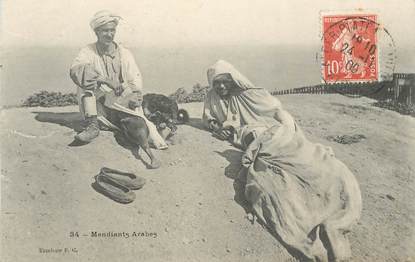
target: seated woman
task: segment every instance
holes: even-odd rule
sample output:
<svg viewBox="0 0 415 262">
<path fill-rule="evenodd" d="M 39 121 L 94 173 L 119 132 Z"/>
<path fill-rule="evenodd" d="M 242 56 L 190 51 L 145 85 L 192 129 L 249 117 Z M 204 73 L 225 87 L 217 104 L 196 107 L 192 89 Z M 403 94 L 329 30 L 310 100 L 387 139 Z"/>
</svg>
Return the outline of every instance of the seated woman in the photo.
<svg viewBox="0 0 415 262">
<path fill-rule="evenodd" d="M 280 101 L 269 93 L 266 89 L 254 86 L 251 82 L 230 64 L 224 60 L 219 60 L 208 70 L 207 75 L 210 89 L 205 100 L 203 114 L 203 124 L 210 130 L 215 132 L 221 139 L 229 139 L 232 130 L 236 131 L 241 127 L 245 125 L 255 125 L 259 124 L 267 126 L 271 126 L 278 121 L 274 116 L 275 112 L 282 110 Z"/>
<path fill-rule="evenodd" d="M 283 110 L 280 103 L 265 91 L 254 87 L 234 69 L 225 71 L 222 61 L 218 74 L 211 74 L 210 82 L 212 87 L 205 103 L 204 120 L 209 128 L 219 133 L 222 138 L 229 138 L 232 130 L 236 138 L 233 142 L 245 151 L 241 160 L 243 167 L 238 178 L 245 186 L 245 196 L 259 221 L 269 229 L 289 250 L 294 250 L 306 259 L 313 260 L 317 259 L 335 261 L 350 257 L 350 245 L 345 235 L 360 217 L 362 206 L 360 189 L 357 180 L 348 168 L 335 157 L 331 148 L 307 140 L 289 113 Z M 224 75 L 229 84 L 222 80 Z"/>
</svg>

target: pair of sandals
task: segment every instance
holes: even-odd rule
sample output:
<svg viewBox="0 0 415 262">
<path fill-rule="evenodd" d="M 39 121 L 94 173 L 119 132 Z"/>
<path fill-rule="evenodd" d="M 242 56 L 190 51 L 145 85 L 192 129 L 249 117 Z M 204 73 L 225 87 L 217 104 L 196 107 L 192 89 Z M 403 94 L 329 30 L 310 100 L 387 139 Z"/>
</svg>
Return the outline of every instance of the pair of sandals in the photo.
<svg viewBox="0 0 415 262">
<path fill-rule="evenodd" d="M 137 190 L 142 188 L 146 182 L 144 178 L 134 175 L 136 174 L 121 171 L 105 167 L 101 168 L 101 169 L 99 174 L 95 176 L 95 183 L 93 184 L 93 188 L 100 193 L 104 195 L 117 202 L 124 204 L 130 203 L 134 201 L 136 197 L 135 193 L 131 190 Z"/>
</svg>

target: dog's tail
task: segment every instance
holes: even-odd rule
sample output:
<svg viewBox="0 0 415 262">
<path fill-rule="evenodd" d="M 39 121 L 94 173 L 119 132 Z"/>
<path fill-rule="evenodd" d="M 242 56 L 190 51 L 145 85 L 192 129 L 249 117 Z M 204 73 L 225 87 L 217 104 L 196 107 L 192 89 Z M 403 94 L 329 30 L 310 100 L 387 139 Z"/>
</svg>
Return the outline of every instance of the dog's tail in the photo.
<svg viewBox="0 0 415 262">
<path fill-rule="evenodd" d="M 177 122 L 181 124 L 186 123 L 189 121 L 189 116 L 188 112 L 184 109 L 179 109 L 178 111 L 177 118 Z"/>
</svg>

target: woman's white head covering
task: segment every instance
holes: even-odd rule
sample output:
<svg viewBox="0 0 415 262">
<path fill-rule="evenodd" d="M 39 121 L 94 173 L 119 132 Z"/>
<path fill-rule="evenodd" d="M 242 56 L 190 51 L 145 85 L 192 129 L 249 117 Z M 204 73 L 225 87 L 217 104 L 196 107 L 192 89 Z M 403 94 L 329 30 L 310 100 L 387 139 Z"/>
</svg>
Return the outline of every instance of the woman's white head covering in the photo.
<svg viewBox="0 0 415 262">
<path fill-rule="evenodd" d="M 276 124 L 278 119 L 273 116 L 283 109 L 282 108 L 280 101 L 263 88 L 255 86 L 244 76 L 229 63 L 220 59 L 212 66 L 208 69 L 207 74 L 208 81 L 211 88 L 208 92 L 204 102 L 203 121 L 206 126 L 209 127 L 209 121 L 213 119 L 217 120 L 223 126 L 231 126 L 237 129 L 245 125 L 255 125 L 259 124 L 268 127 Z M 242 92 L 235 92 L 226 98 L 221 98 L 213 87 L 213 83 L 218 75 L 227 74 L 231 76 L 237 87 Z"/>
<path fill-rule="evenodd" d="M 218 60 L 217 62 L 208 69 L 207 74 L 208 82 L 211 88 L 213 88 L 213 82 L 218 75 L 225 74 L 229 74 L 240 89 L 244 90 L 257 88 L 259 87 L 254 86 L 250 80 L 243 75 L 232 65 L 226 61 L 222 60 Z"/>
<path fill-rule="evenodd" d="M 103 10 L 96 13 L 95 13 L 90 22 L 90 25 L 93 30 L 110 22 L 115 22 L 118 26 L 118 23 L 121 18 L 120 16 L 116 15 L 111 12 L 106 10 Z"/>
</svg>

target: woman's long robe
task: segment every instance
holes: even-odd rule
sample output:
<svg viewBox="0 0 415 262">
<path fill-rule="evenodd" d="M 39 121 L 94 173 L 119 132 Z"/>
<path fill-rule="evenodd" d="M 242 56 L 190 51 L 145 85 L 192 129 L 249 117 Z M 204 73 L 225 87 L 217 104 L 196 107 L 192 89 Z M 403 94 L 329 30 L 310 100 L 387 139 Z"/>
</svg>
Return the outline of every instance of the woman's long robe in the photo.
<svg viewBox="0 0 415 262">
<path fill-rule="evenodd" d="M 350 246 L 346 234 L 360 217 L 362 206 L 361 194 L 357 180 L 349 169 L 339 160 L 335 156 L 331 148 L 307 140 L 292 118 L 285 112 L 287 121 L 283 124 L 279 123 L 263 132 L 247 148 L 242 160 L 246 168 L 241 172 L 245 172 L 246 178 L 245 196 L 252 206 L 257 216 L 270 230 L 278 235 L 284 243 L 300 252 L 306 257 L 312 259 L 316 257 L 327 257 L 327 253 L 321 251 L 321 244 L 317 233 L 324 237 L 328 254 L 333 259 L 345 259 L 351 256 Z"/>
</svg>

